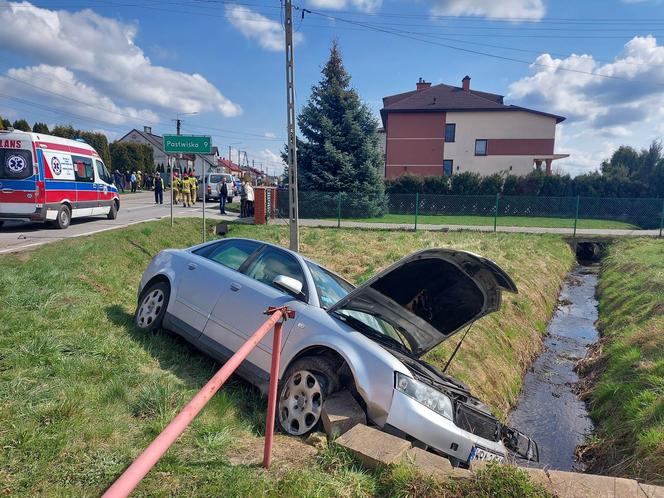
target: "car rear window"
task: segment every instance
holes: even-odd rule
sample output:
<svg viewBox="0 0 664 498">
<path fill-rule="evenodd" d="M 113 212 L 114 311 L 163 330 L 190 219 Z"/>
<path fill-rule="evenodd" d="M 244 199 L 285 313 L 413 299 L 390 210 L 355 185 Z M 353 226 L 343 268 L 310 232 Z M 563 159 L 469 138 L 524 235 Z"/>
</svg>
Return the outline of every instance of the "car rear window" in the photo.
<svg viewBox="0 0 664 498">
<path fill-rule="evenodd" d="M 259 243 L 247 240 L 230 240 L 225 241 L 198 249 L 192 252 L 198 255 L 216 262 L 237 271 L 253 252 L 260 247 Z"/>
<path fill-rule="evenodd" d="M 9 179 L 20 180 L 30 178 L 33 174 L 33 170 L 32 155 L 30 151 L 22 149 L 0 149 L 0 179 Z"/>
</svg>

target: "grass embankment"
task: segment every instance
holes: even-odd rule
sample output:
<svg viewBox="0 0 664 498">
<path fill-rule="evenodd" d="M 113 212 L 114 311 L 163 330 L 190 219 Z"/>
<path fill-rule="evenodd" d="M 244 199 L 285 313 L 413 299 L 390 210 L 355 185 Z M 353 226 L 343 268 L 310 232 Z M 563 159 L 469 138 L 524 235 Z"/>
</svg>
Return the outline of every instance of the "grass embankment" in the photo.
<svg viewBox="0 0 664 498">
<path fill-rule="evenodd" d="M 8 494 L 33 495 L 96 496 L 111 483 L 219 367 L 174 334 L 142 334 L 131 324 L 139 278 L 151 256 L 162 248 L 188 246 L 200 241 L 200 220 L 178 219 L 172 231 L 168 221 L 153 222 L 92 236 L 53 243 L 28 253 L 0 256 L 0 491 Z M 451 369 L 502 414 L 519 393 L 523 370 L 537 352 L 562 279 L 573 260 L 569 250 L 559 237 L 516 234 L 432 233 L 302 229 L 302 252 L 357 282 L 416 249 L 437 246 L 452 246 L 478 252 L 495 260 L 512 275 L 521 292 L 517 295 L 505 294 L 503 310 L 480 321 L 470 333 Z M 248 384 L 233 379 L 213 400 L 140 485 L 135 496 L 149 495 L 216 496 L 349 496 L 394 495 L 401 493 L 461 496 L 471 491 L 453 486 L 429 488 L 425 481 L 404 477 L 403 471 L 366 472 L 330 450 L 312 458 L 276 449 L 274 469 L 267 473 L 254 464 L 241 463 L 260 456 L 260 435 L 263 431 L 265 402 Z M 286 244 L 288 228 L 233 225 L 231 235 L 253 237 Z M 442 364 L 454 344 L 432 351 L 430 359 Z M 508 470 L 504 482 L 520 481 L 521 475 Z"/>
<path fill-rule="evenodd" d="M 499 216 L 497 220 L 497 226 L 506 227 L 530 227 L 553 228 L 574 228 L 574 219 L 549 217 L 505 216 Z M 494 218 L 490 216 L 457 216 L 435 215 L 418 215 L 417 224 L 446 225 L 494 226 Z M 611 220 L 593 219 L 578 219 L 577 228 L 596 229 L 637 229 L 640 227 L 624 222 Z M 380 217 L 372 218 L 342 218 L 342 221 L 352 221 L 372 223 L 414 224 L 415 220 L 414 214 L 386 214 Z"/>
<path fill-rule="evenodd" d="M 586 450 L 594 459 L 591 469 L 612 474 L 639 477 L 657 484 L 664 484 L 664 241 L 637 239 L 617 241 L 610 247 L 608 257 L 603 261 L 598 290 L 599 310 L 598 326 L 602 336 L 600 346 L 591 361 L 589 372 L 596 382 L 590 400 L 591 414 L 597 425 L 597 430 Z"/>
</svg>

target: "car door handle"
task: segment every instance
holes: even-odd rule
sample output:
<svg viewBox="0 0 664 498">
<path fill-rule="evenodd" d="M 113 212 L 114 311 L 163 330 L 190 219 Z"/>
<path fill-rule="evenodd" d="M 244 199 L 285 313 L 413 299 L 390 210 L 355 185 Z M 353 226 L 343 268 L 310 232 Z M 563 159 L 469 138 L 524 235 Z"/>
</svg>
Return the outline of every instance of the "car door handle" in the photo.
<svg viewBox="0 0 664 498">
<path fill-rule="evenodd" d="M 195 270 L 198 266 L 198 265 L 192 262 L 188 263 L 188 269 L 191 270 Z"/>
<path fill-rule="evenodd" d="M 230 288 L 231 290 L 236 292 L 240 290 L 242 286 L 238 283 L 234 282 L 232 282 L 230 286 Z"/>
<path fill-rule="evenodd" d="M 12 189 L 6 188 L 1 189 L 2 193 L 8 193 L 6 194 L 12 193 L 15 191 Z"/>
</svg>

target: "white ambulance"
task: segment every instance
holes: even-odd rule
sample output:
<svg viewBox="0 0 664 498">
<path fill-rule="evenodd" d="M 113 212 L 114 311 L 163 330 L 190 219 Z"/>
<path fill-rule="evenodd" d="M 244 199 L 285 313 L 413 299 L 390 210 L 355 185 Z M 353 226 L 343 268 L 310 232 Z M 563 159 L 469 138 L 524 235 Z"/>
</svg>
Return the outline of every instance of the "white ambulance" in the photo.
<svg viewBox="0 0 664 498">
<path fill-rule="evenodd" d="M 95 150 L 84 142 L 47 135 L 13 130 L 0 130 L 0 226 L 7 220 L 23 220 L 35 222 L 53 221 L 59 228 L 68 228 L 72 218 L 105 215 L 110 219 L 115 219 L 120 207 L 120 201 L 117 189 L 114 185 L 110 174 Z"/>
</svg>

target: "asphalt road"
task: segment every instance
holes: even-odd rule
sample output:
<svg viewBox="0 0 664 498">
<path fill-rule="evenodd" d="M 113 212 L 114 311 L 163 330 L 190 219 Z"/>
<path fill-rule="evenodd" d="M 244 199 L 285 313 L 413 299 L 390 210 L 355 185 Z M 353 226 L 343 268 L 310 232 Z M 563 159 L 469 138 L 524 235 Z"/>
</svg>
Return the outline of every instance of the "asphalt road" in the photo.
<svg viewBox="0 0 664 498">
<path fill-rule="evenodd" d="M 115 220 L 109 220 L 104 216 L 74 219 L 67 229 L 61 230 L 48 223 L 6 222 L 0 230 L 0 254 L 28 250 L 49 242 L 88 235 L 103 231 L 125 227 L 137 223 L 169 217 L 171 212 L 170 201 L 170 192 L 165 192 L 164 205 L 154 205 L 154 194 L 150 192 L 138 192 L 138 193 L 121 195 L 121 208 Z M 195 206 L 188 208 L 180 206 L 173 206 L 174 217 L 202 216 L 202 202 L 198 201 Z M 223 217 L 218 214 L 218 204 L 213 202 L 206 205 L 206 217 L 222 220 L 232 220 L 238 217 L 233 215 Z"/>
</svg>

